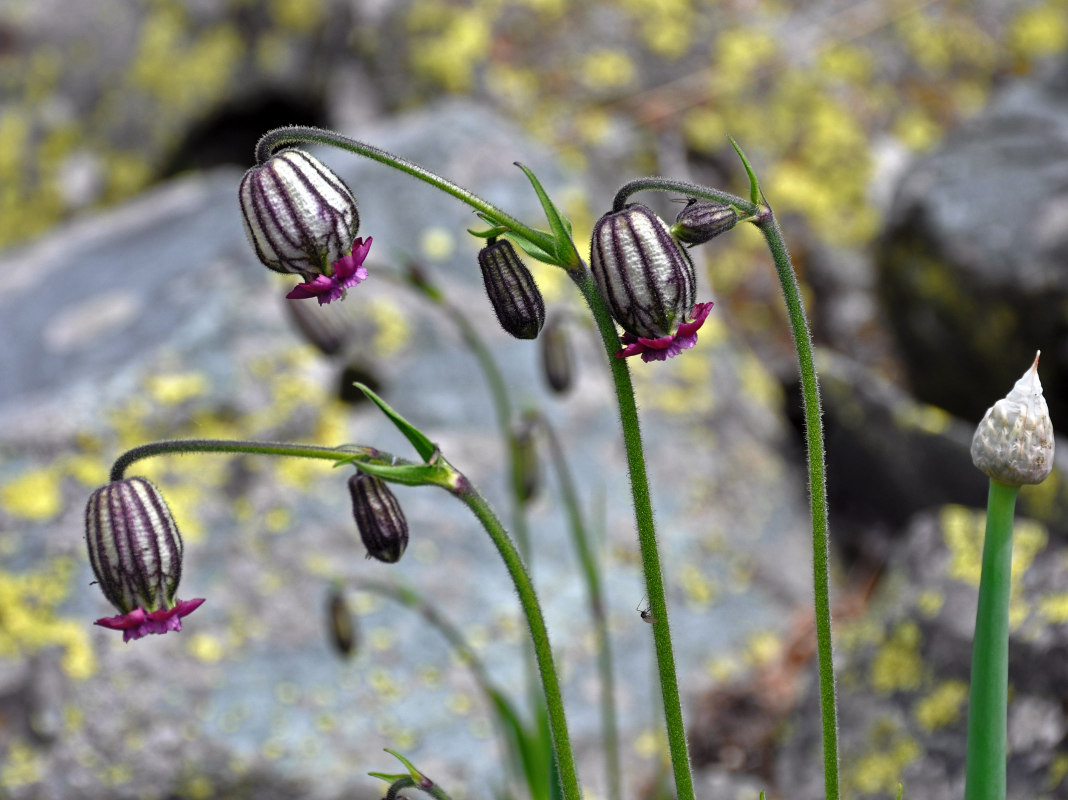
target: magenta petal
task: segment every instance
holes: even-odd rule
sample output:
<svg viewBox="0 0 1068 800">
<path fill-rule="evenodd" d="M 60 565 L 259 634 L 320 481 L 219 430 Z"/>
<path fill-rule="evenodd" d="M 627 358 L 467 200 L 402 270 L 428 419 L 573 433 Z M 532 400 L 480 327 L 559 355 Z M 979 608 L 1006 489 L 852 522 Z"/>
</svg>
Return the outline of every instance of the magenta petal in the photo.
<svg viewBox="0 0 1068 800">
<path fill-rule="evenodd" d="M 172 631 L 182 631 L 181 618 L 191 613 L 204 602 L 204 597 L 187 601 L 177 601 L 175 606 L 169 609 L 162 609 L 149 613 L 139 607 L 124 615 L 97 620 L 95 624 L 112 629 L 124 630 L 124 643 L 151 634 L 161 634 Z"/>
<path fill-rule="evenodd" d="M 623 332 L 622 343 L 626 346 L 614 355 L 618 358 L 625 358 L 635 355 L 641 355 L 643 362 L 664 361 L 679 354 L 684 350 L 694 347 L 697 341 L 697 331 L 704 324 L 714 303 L 697 303 L 693 309 L 694 319 L 681 324 L 675 334 L 653 339 L 637 337 L 628 332 Z"/>
</svg>

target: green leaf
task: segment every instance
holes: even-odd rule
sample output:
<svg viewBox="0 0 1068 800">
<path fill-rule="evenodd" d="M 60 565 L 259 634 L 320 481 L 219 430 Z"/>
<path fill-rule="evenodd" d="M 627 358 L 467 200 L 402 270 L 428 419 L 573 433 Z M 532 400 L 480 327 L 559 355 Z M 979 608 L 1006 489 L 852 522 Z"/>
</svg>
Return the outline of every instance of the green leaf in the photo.
<svg viewBox="0 0 1068 800">
<path fill-rule="evenodd" d="M 428 462 L 437 451 L 437 447 L 420 431 L 416 428 L 391 407 L 368 387 L 359 382 L 353 384 L 359 389 L 373 402 L 380 408 L 412 445 L 424 461 Z"/>
<path fill-rule="evenodd" d="M 467 232 L 472 235 L 479 238 L 487 239 L 501 236 L 510 230 L 505 226 L 497 225 L 487 230 L 479 231 L 468 228 Z"/>
<path fill-rule="evenodd" d="M 394 774 L 390 774 L 378 772 L 370 772 L 367 774 L 371 777 L 377 778 L 391 784 L 399 780 L 410 777 L 407 773 Z"/>
<path fill-rule="evenodd" d="M 560 260 L 554 255 L 548 253 L 537 245 L 524 238 L 513 235 L 510 236 L 513 242 L 529 256 L 535 259 L 554 266 L 561 266 Z"/>
<path fill-rule="evenodd" d="M 737 143 L 732 137 L 728 136 L 729 141 L 741 160 L 744 168 L 750 180 L 750 198 L 752 203 L 759 206 L 763 204 L 763 195 L 754 172 L 746 156 Z"/>
<path fill-rule="evenodd" d="M 440 486 L 445 484 L 449 472 L 438 465 L 406 464 L 389 465 L 376 462 L 365 462 L 353 461 L 354 466 L 361 471 L 390 482 L 413 486 L 434 485 Z"/>
<path fill-rule="evenodd" d="M 572 264 L 579 258 L 571 237 L 571 223 L 564 217 L 553 203 L 539 181 L 530 169 L 516 161 L 517 166 L 524 172 L 530 181 L 543 207 L 555 241 L 555 254 L 558 264 L 565 266 Z"/>
</svg>

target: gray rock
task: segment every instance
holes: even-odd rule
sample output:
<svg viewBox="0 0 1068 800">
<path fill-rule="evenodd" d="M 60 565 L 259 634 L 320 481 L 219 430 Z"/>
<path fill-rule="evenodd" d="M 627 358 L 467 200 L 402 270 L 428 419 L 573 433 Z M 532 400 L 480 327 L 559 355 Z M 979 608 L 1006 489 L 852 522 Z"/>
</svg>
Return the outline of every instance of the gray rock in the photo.
<svg viewBox="0 0 1068 800">
<path fill-rule="evenodd" d="M 1042 373 L 1055 426 L 1068 417 L 1065 387 L 1068 374 L 1064 311 L 1068 296 L 1068 273 L 1064 268 L 1068 247 L 1068 64 L 1039 80 L 1025 78 L 1005 88 L 979 117 L 949 135 L 937 151 L 913 164 L 903 179 L 891 210 L 879 258 L 880 299 L 916 396 L 966 419 L 979 419 L 990 402 L 990 387 L 1010 387 L 1038 348 L 1043 350 Z"/>
</svg>

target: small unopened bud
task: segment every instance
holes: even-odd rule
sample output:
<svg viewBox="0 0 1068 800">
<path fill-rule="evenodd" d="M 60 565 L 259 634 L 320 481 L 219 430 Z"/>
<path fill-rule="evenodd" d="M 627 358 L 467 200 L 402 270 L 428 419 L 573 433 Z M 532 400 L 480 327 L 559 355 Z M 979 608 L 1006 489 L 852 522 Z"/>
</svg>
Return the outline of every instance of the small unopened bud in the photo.
<svg viewBox="0 0 1068 800">
<path fill-rule="evenodd" d="M 988 409 L 975 434 L 971 448 L 972 460 L 976 467 L 996 481 L 1012 486 L 1040 483 L 1049 475 L 1053 467 L 1054 449 L 1054 433 L 1037 370 L 1039 353 L 1031 367 L 1016 383 L 1007 396 Z"/>
<path fill-rule="evenodd" d="M 183 544 L 177 526 L 167 505 L 156 486 L 144 478 L 134 477 L 110 483 L 93 492 L 86 507 L 86 538 L 90 562 L 98 583 L 107 599 L 121 612 L 120 616 L 97 620 L 96 625 L 124 631 L 125 642 L 148 634 L 182 630 L 181 618 L 196 609 L 204 600 L 181 601 L 176 598 L 182 567 Z"/>
<path fill-rule="evenodd" d="M 533 421 L 529 419 L 519 424 L 513 432 L 514 462 L 514 484 L 520 503 L 526 503 L 533 499 L 539 491 L 541 486 L 541 472 Z"/>
<path fill-rule="evenodd" d="M 384 480 L 366 473 L 358 472 L 348 480 L 352 500 L 353 512 L 362 541 L 367 550 L 367 556 L 388 563 L 398 562 L 407 547 L 409 536 L 408 525 L 404 514 L 396 498 Z"/>
<path fill-rule="evenodd" d="M 673 335 L 694 308 L 696 281 L 694 267 L 688 255 L 673 237 L 667 225 L 646 206 L 630 205 L 620 211 L 608 213 L 596 222 L 593 232 L 591 266 L 596 283 L 614 319 L 628 332 L 637 337 L 655 339 Z"/>
<path fill-rule="evenodd" d="M 730 205 L 712 202 L 700 202 L 691 197 L 685 208 L 679 213 L 671 230 L 678 240 L 688 245 L 697 245 L 702 244 L 731 229 L 737 224 L 739 217 L 737 211 Z"/>
<path fill-rule="evenodd" d="M 545 309 L 542 297 L 528 268 L 524 265 L 511 242 L 505 239 L 495 240 L 491 239 L 478 256 L 486 290 L 498 320 L 506 332 L 519 339 L 533 339 L 537 337 L 545 321 Z"/>
<path fill-rule="evenodd" d="M 574 367 L 569 338 L 563 318 L 558 315 L 549 319 L 540 338 L 543 371 L 549 387 L 558 394 L 566 393 L 571 387 L 574 379 Z"/>
<path fill-rule="evenodd" d="M 332 274 L 332 264 L 352 253 L 359 222 L 356 200 L 343 181 L 320 161 L 303 150 L 285 149 L 246 172 L 240 184 L 239 197 L 245 231 L 258 258 L 267 267 L 278 272 L 299 274 L 310 280 L 319 275 Z"/>
<path fill-rule="evenodd" d="M 357 643 L 357 632 L 355 620 L 344 593 L 340 588 L 335 587 L 330 590 L 327 600 L 327 625 L 330 642 L 341 656 L 347 658 L 353 654 Z"/>
</svg>

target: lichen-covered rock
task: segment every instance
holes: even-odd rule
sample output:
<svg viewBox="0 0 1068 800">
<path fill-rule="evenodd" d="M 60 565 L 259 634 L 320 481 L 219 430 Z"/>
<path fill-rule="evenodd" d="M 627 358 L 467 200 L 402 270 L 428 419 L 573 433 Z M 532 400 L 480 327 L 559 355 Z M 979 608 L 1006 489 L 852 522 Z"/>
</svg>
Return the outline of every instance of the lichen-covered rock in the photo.
<svg viewBox="0 0 1068 800">
<path fill-rule="evenodd" d="M 972 631 L 976 609 L 985 516 L 981 510 L 946 505 L 938 511 L 916 517 L 898 554 L 894 557 L 866 611 L 856 619 L 843 621 L 836 631 L 843 795 L 859 799 L 894 797 L 898 780 L 904 784 L 905 796 L 962 797 Z M 1044 525 L 1017 518 L 1014 540 L 1010 657 L 1008 797 L 1015 800 L 1062 797 L 1068 789 L 1065 745 L 1068 717 L 1061 700 L 1068 694 L 1068 562 L 1064 546 L 1051 541 Z M 813 800 L 823 796 L 815 685 L 792 719 L 777 759 L 776 778 L 794 800 Z"/>
</svg>

